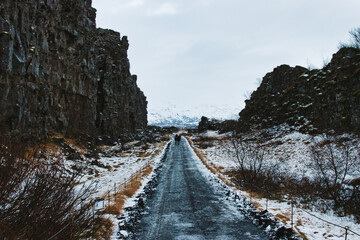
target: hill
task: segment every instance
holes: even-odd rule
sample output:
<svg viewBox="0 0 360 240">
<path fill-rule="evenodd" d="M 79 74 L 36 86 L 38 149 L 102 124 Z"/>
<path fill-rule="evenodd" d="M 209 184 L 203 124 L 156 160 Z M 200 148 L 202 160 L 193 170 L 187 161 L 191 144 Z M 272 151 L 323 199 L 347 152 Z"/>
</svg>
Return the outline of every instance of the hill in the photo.
<svg viewBox="0 0 360 240">
<path fill-rule="evenodd" d="M 324 68 L 311 70 L 300 66 L 292 67 L 286 65 L 282 65 L 274 69 L 273 72 L 266 74 L 257 90 L 253 92 L 249 100 L 246 100 L 246 106 L 239 114 L 239 128 L 243 131 L 247 131 L 253 129 L 262 129 L 286 123 L 290 126 L 299 127 L 301 132 L 320 132 L 328 129 L 332 129 L 338 132 L 360 132 L 360 49 L 347 47 L 340 49 L 337 53 L 333 55 L 332 60 Z"/>
</svg>

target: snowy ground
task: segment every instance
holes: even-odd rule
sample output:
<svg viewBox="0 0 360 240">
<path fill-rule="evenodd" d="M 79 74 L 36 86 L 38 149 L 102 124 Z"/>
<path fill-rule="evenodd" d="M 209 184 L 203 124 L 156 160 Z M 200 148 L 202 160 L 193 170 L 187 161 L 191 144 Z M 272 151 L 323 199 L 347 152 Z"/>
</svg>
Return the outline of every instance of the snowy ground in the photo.
<svg viewBox="0 0 360 240">
<path fill-rule="evenodd" d="M 268 149 L 265 159 L 268 164 L 275 161 L 279 168 L 279 171 L 299 177 L 306 176 L 311 179 L 314 175 L 313 170 L 308 167 L 309 162 L 311 158 L 309 147 L 314 140 L 311 136 L 294 131 L 279 131 L 264 143 Z M 356 235 L 350 231 L 360 234 L 360 225 L 351 217 L 340 217 L 331 212 L 323 213 L 314 209 L 303 208 L 298 205 L 294 209 L 293 221 L 295 230 L 306 239 L 312 240 L 323 239 L 330 240 L 345 239 L 345 227 L 350 228 L 348 239 L 360 239 L 360 236 Z M 223 178 L 228 178 L 225 174 L 226 171 L 233 169 L 237 165 L 233 155 L 228 151 L 230 144 L 226 135 L 220 135 L 216 132 L 212 131 L 207 132 L 199 135 L 194 135 L 190 138 L 194 140 L 201 138 L 208 144 L 203 149 L 198 148 L 205 157 L 206 161 L 219 170 L 218 174 Z M 291 228 L 291 204 L 286 201 L 282 201 L 268 200 L 264 198 L 258 198 L 251 196 L 252 202 L 261 210 L 265 210 L 268 204 L 268 211 L 286 226 Z M 345 135 L 344 138 L 348 138 L 354 151 L 360 150 L 360 143 L 359 139 L 353 136 Z M 359 168 L 354 168 L 348 178 L 355 178 L 360 176 Z M 243 196 L 250 197 L 248 193 L 237 189 L 233 186 L 233 191 L 237 192 Z M 255 134 L 251 137 L 260 137 Z M 315 140 L 321 137 L 317 136 Z"/>
<path fill-rule="evenodd" d="M 113 191 L 114 187 L 119 186 L 132 176 L 132 175 L 148 165 L 155 165 L 157 158 L 161 153 L 162 149 L 165 145 L 165 142 L 150 144 L 144 149 L 143 145 L 139 146 L 135 146 L 137 142 L 127 143 L 128 150 L 121 151 L 114 156 L 106 157 L 100 154 L 100 158 L 96 160 L 91 158 L 87 159 L 86 157 L 82 156 L 84 160 L 66 160 L 66 164 L 69 170 L 75 167 L 82 168 L 83 173 L 82 178 L 82 182 L 92 183 L 96 185 L 96 193 L 94 197 L 101 197 L 109 191 Z M 107 152 L 117 148 L 117 146 L 104 146 Z"/>
<path fill-rule="evenodd" d="M 99 159 L 86 158 L 84 152 L 76 146 L 70 146 L 80 154 L 83 160 L 66 160 L 68 170 L 81 167 L 84 174 L 82 181 L 85 183 L 96 182 L 96 193 L 93 198 L 106 196 L 108 192 L 114 191 L 115 187 L 119 187 L 125 181 L 145 166 L 149 164 L 153 166 L 158 162 L 165 147 L 166 142 L 143 145 L 133 141 L 125 146 L 103 146 L 102 151 L 106 153 L 116 152 L 116 154 L 108 154 L 100 155 Z M 280 163 L 278 166 L 280 171 L 300 177 L 305 176 L 310 178 L 314 176 L 312 170 L 307 167 L 311 158 L 309 147 L 314 139 L 311 136 L 294 131 L 276 131 L 272 138 L 264 143 L 269 150 L 266 156 L 267 163 Z M 348 239 L 360 239 L 360 237 L 351 232 L 360 233 L 360 225 L 355 222 L 351 217 L 339 217 L 330 212 L 323 213 L 315 209 L 302 208 L 298 204 L 294 209 L 294 227 L 297 232 L 308 239 L 324 239 L 329 240 L 344 239 L 345 233 L 345 226 L 350 228 Z M 202 138 L 206 140 L 206 148 L 198 148 L 205 157 L 206 161 L 217 168 L 219 177 L 226 179 L 225 172 L 236 167 L 237 165 L 233 155 L 229 151 L 229 134 L 220 135 L 216 132 L 210 131 L 200 135 L 192 135 L 192 139 Z M 283 223 L 286 227 L 291 227 L 291 203 L 283 201 L 268 200 L 264 198 L 258 198 L 251 195 L 251 200 L 259 210 L 264 210 L 268 205 L 268 211 Z M 353 149 L 360 149 L 360 142 L 358 138 L 346 135 L 342 137 L 350 139 Z M 111 239 L 116 239 L 117 223 L 116 215 L 104 215 L 111 219 L 114 223 L 114 233 Z M 233 192 L 243 196 L 250 197 L 248 193 L 232 187 Z M 360 176 L 358 168 L 349 175 L 350 179 Z M 128 199 L 124 206 L 131 206 L 133 203 L 133 199 Z M 144 186 L 151 176 L 142 180 L 142 185 L 138 191 Z M 256 133 L 249 138 L 260 138 L 260 134 Z M 119 151 L 120 147 L 128 149 Z"/>
<path fill-rule="evenodd" d="M 133 179 L 137 175 L 146 168 L 150 166 L 154 167 L 161 157 L 167 142 L 166 141 L 150 143 L 141 143 L 138 141 L 131 142 L 124 145 L 106 146 L 99 146 L 102 152 L 97 159 L 90 157 L 86 157 L 86 151 L 89 149 L 85 149 L 78 145 L 67 141 L 67 144 L 78 153 L 81 159 L 71 160 L 65 160 L 65 166 L 67 171 L 71 172 L 75 169 L 81 169 L 82 173 L 81 183 L 79 187 L 84 185 L 93 184 L 95 187 L 95 192 L 92 197 L 93 199 L 104 198 L 105 209 L 110 205 L 114 205 L 114 193 L 123 190 Z M 111 239 L 117 239 L 117 234 L 118 229 L 117 222 L 118 224 L 117 216 L 113 214 L 103 214 L 103 216 L 113 221 L 113 234 Z M 141 182 L 138 191 L 144 186 L 151 176 L 151 174 L 144 178 L 138 178 Z M 132 198 L 126 198 L 123 206 L 124 208 L 132 205 Z M 58 150 L 58 154 L 61 154 L 61 150 Z"/>
<path fill-rule="evenodd" d="M 226 194 L 217 188 L 213 188 L 213 182 L 203 175 L 197 163 L 201 163 L 190 147 L 184 137 L 180 142 L 171 144 L 167 153 L 164 166 L 157 180 L 158 184 L 151 196 L 147 198 L 146 207 L 142 209 L 143 214 L 138 219 L 132 229 L 136 229 L 136 231 L 131 239 L 266 239 L 265 233 L 254 225 L 251 220 L 246 218 L 237 210 L 237 206 L 233 201 L 227 200 Z"/>
</svg>

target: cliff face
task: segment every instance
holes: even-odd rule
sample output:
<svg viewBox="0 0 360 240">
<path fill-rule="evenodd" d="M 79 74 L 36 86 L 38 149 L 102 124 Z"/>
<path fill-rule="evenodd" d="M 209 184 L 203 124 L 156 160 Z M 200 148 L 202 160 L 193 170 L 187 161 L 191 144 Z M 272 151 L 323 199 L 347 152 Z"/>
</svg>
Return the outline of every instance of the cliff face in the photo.
<svg viewBox="0 0 360 240">
<path fill-rule="evenodd" d="M 95 24 L 96 10 L 91 7 L 91 0 L 1 0 L 0 7 L 0 123 L 1 130 L 19 134 L 26 139 L 42 139 L 47 137 L 50 131 L 54 131 L 67 134 L 86 133 L 93 136 L 106 135 L 115 138 L 125 132 L 132 132 L 147 125 L 147 103 L 144 95 L 136 85 L 136 76 L 131 75 L 129 70 L 130 66 L 127 56 L 128 42 L 126 37 L 120 38 L 120 34 L 110 30 L 97 29 Z"/>
<path fill-rule="evenodd" d="M 360 128 L 360 50 L 353 48 L 343 48 L 333 55 L 331 62 L 321 70 L 310 70 L 298 66 L 293 68 L 286 65 L 279 66 L 265 76 L 259 88 L 252 94 L 250 99 L 246 101 L 246 106 L 240 113 L 239 126 L 241 130 L 245 131 L 250 129 L 265 128 L 285 123 L 291 126 L 301 126 L 301 130 L 307 132 L 331 129 L 342 132 L 359 132 Z"/>
</svg>

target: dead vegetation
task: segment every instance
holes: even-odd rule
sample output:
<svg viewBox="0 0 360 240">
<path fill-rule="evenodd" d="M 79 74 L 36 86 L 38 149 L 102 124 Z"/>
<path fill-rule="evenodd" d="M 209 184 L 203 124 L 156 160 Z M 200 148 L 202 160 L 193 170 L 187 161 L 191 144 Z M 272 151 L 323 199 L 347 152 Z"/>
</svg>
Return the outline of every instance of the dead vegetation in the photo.
<svg viewBox="0 0 360 240">
<path fill-rule="evenodd" d="M 299 203 L 304 207 L 307 205 L 315 206 L 319 211 L 325 212 L 329 210 L 334 210 L 341 215 L 352 215 L 356 217 L 359 222 L 360 217 L 359 214 L 360 187 L 356 178 L 351 180 L 346 180 L 350 170 L 356 168 L 360 163 L 359 153 L 355 150 L 350 151 L 349 143 L 351 138 L 342 136 L 336 138 L 324 135 L 318 142 L 309 140 L 305 143 L 312 155 L 312 164 L 306 167 L 313 169 L 315 173 L 314 178 L 292 176 L 278 170 L 280 165 L 288 161 L 294 153 L 290 151 L 274 154 L 279 157 L 268 164 L 264 159 L 264 154 L 268 150 L 285 143 L 279 140 L 271 142 L 256 138 L 237 136 L 228 137 L 219 141 L 219 143 L 237 163 L 237 168 L 217 171 L 211 162 L 206 161 L 206 153 L 201 151 L 202 146 L 206 146 L 207 143 L 199 143 L 201 138 L 195 136 L 196 146 L 200 147 L 194 150 L 207 168 L 215 174 L 220 172 L 225 175 L 240 189 L 248 192 L 250 197 L 253 196 L 275 200 L 291 200 L 296 198 Z M 202 140 L 214 143 L 214 139 L 208 138 L 202 138 Z"/>
<path fill-rule="evenodd" d="M 111 214 L 117 216 L 121 214 L 125 203 L 126 199 L 133 197 L 140 188 L 144 179 L 152 173 L 153 169 L 153 164 L 146 164 L 143 168 L 139 170 L 123 183 L 115 188 L 117 189 L 106 194 L 102 196 L 108 204 L 104 210 L 99 213 L 100 215 L 107 214 Z M 158 144 L 155 151 L 149 152 L 143 153 L 145 152 L 139 152 L 138 156 L 139 156 L 141 161 L 144 161 L 144 158 L 149 157 L 153 159 L 161 153 L 161 149 L 165 146 L 166 142 L 162 142 Z"/>
<path fill-rule="evenodd" d="M 102 214 L 112 214 L 117 216 L 121 214 L 125 203 L 126 199 L 133 197 L 140 188 L 142 184 L 143 179 L 150 175 L 153 170 L 153 168 L 150 164 L 139 171 L 124 183 L 122 185 L 118 186 L 116 191 L 109 195 L 110 194 L 106 194 L 102 197 L 104 197 L 106 201 L 110 202 L 110 206 L 109 204 L 101 213 Z"/>
<path fill-rule="evenodd" d="M 214 174 L 218 176 L 223 182 L 229 186 L 230 186 L 234 185 L 224 177 L 222 172 L 223 168 L 224 167 L 218 166 L 206 160 L 206 154 L 201 151 L 201 150 L 194 146 L 193 141 L 187 136 L 185 136 L 189 143 L 192 148 L 201 161 L 205 166 L 208 169 Z"/>
<path fill-rule="evenodd" d="M 77 187 L 80 177 L 79 173 L 75 171 L 71 174 L 65 173 L 61 160 L 51 160 L 44 158 L 41 151 L 35 151 L 32 157 L 20 140 L 15 140 L 2 137 L 0 143 L 0 226 L 0 239 L 48 239 L 55 235 L 59 239 L 81 239 L 86 238 L 94 234 L 102 235 L 103 226 L 97 233 L 92 227 L 95 221 L 104 221 L 99 217 L 93 218 L 91 196 L 95 191 L 92 185 L 84 185 L 80 188 Z"/>
</svg>

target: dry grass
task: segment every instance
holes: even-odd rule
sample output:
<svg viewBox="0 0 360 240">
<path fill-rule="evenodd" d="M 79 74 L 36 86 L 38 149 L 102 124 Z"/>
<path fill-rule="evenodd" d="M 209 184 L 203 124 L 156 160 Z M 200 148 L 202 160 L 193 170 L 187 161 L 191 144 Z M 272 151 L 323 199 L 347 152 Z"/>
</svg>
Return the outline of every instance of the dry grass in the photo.
<svg viewBox="0 0 360 240">
<path fill-rule="evenodd" d="M 106 214 L 120 215 L 124 206 L 126 199 L 133 197 L 140 188 L 142 184 L 143 179 L 150 175 L 153 171 L 153 167 L 150 163 L 150 165 L 146 165 L 143 169 L 139 170 L 134 176 L 125 183 L 117 187 L 117 190 L 115 194 L 110 195 L 111 204 L 101 213 Z M 144 157 L 154 158 L 162 152 L 161 150 L 166 144 L 166 142 L 161 142 L 156 144 L 156 150 L 152 152 L 146 151 L 142 151 L 138 153 L 139 161 L 144 160 Z M 104 199 L 106 199 L 106 203 L 108 203 L 108 195 L 103 195 Z M 132 152 L 131 149 L 127 151 Z"/>
<path fill-rule="evenodd" d="M 111 238 L 113 226 L 113 223 L 110 218 L 99 217 L 95 219 L 95 222 L 93 226 L 93 229 L 91 229 L 91 233 L 90 235 L 91 239 L 102 240 L 108 240 Z"/>
<path fill-rule="evenodd" d="M 113 168 L 118 168 L 123 165 L 125 164 L 123 163 L 119 163 L 115 165 L 113 165 Z"/>
<path fill-rule="evenodd" d="M 214 174 L 218 176 L 219 179 L 223 181 L 226 185 L 230 186 L 234 186 L 234 184 L 223 176 L 222 170 L 225 168 L 221 166 L 216 166 L 216 165 L 206 160 L 206 153 L 203 152 L 199 149 L 195 147 L 191 139 L 187 136 L 185 136 L 189 143 L 192 148 L 201 161 L 205 166 L 208 169 Z"/>
<path fill-rule="evenodd" d="M 254 208 L 258 209 L 262 211 L 265 210 L 262 205 L 258 202 L 255 201 L 251 201 L 251 203 L 256 207 Z"/>
<path fill-rule="evenodd" d="M 58 144 L 51 142 L 49 142 L 43 145 L 43 149 L 47 152 L 59 152 L 61 150 L 61 146 Z"/>
<path fill-rule="evenodd" d="M 120 215 L 124 206 L 126 199 L 133 197 L 140 188 L 142 184 L 143 179 L 150 175 L 153 170 L 153 165 L 146 165 L 143 169 L 139 170 L 134 176 L 125 183 L 117 187 L 117 190 L 115 194 L 114 193 L 110 195 L 110 206 L 107 206 L 105 210 L 101 214 L 107 214 Z M 156 143 L 156 150 L 151 152 L 147 151 L 142 151 L 136 156 L 139 157 L 138 161 L 145 161 L 144 157 L 154 158 L 162 152 L 161 150 L 166 144 L 166 142 Z M 106 203 L 108 203 L 108 198 L 107 194 L 102 197 L 106 200 Z M 132 149 L 126 151 L 133 153 Z M 118 167 L 123 164 L 121 164 L 112 167 Z"/>
<path fill-rule="evenodd" d="M 276 219 L 277 219 L 283 223 L 285 226 L 287 222 L 290 221 L 290 215 L 286 213 L 283 214 L 279 213 L 275 215 Z"/>
<path fill-rule="evenodd" d="M 146 177 L 150 175 L 153 170 L 153 168 L 150 164 L 143 169 L 142 170 L 137 172 L 132 178 L 128 180 L 128 182 L 117 187 L 118 191 L 114 194 L 110 195 L 111 205 L 106 207 L 104 211 L 102 211 L 102 214 L 107 214 L 120 215 L 122 212 L 123 207 L 125 202 L 127 198 L 132 198 L 135 194 L 140 188 L 142 184 L 142 180 Z M 103 196 L 106 200 L 106 204 L 108 200 L 108 195 Z"/>
<path fill-rule="evenodd" d="M 231 171 L 227 171 L 223 173 L 224 167 L 220 166 L 217 166 L 210 162 L 209 164 L 206 160 L 206 153 L 203 153 L 200 149 L 196 148 L 190 138 L 191 137 L 185 136 L 193 150 L 202 162 L 213 174 L 217 175 L 219 179 L 223 181 L 226 185 L 231 186 L 236 186 L 236 184 L 234 180 L 237 174 L 237 171 L 233 170 Z M 261 210 L 265 210 L 264 206 L 255 200 L 267 197 L 262 194 L 257 192 L 250 191 L 252 190 L 236 189 L 238 190 L 245 191 L 246 193 L 245 197 L 251 199 L 256 199 L 251 201 L 251 202 L 255 207 L 257 209 Z M 278 213 L 274 217 L 285 225 L 289 220 L 290 222 L 290 215 L 286 213 L 282 214 Z M 294 226 L 297 231 L 297 232 L 302 239 L 307 240 L 308 240 L 304 233 L 301 232 L 296 226 L 300 226 L 302 225 L 301 219 Z M 224 174 L 229 177 L 230 177 L 231 181 L 230 181 L 225 177 L 221 174 Z"/>
<path fill-rule="evenodd" d="M 151 152 L 147 151 L 143 151 L 139 152 L 139 155 L 137 155 L 141 158 L 145 158 L 150 156 L 151 154 Z"/>
<path fill-rule="evenodd" d="M 72 148 L 80 154 L 82 155 L 86 153 L 89 149 L 82 144 L 78 141 L 74 139 L 66 138 L 64 140 L 66 144 Z"/>
<path fill-rule="evenodd" d="M 308 240 L 308 239 L 304 233 L 300 231 L 298 227 L 296 226 L 293 227 L 295 228 L 297 232 L 303 240 Z"/>
</svg>

